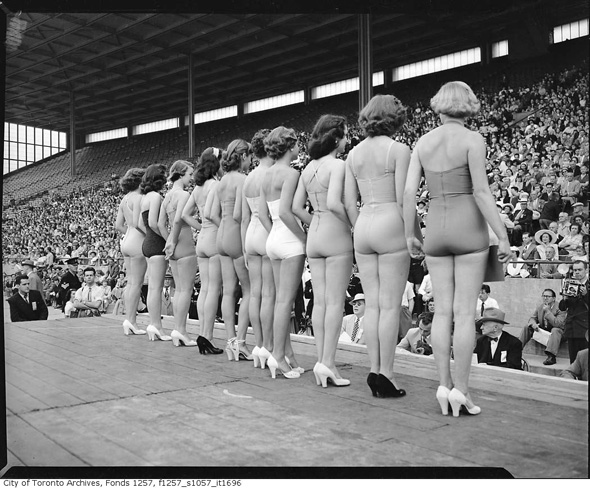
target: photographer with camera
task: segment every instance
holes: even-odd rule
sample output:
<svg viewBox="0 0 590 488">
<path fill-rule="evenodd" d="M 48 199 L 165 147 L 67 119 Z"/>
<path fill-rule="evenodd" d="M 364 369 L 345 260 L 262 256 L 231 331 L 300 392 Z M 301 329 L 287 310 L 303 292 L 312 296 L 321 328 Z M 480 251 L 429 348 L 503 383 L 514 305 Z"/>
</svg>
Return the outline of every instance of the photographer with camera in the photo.
<svg viewBox="0 0 590 488">
<path fill-rule="evenodd" d="M 567 340 L 570 363 L 574 362 L 578 352 L 588 347 L 585 338 L 585 334 L 588 329 L 588 263 L 584 261 L 575 261 L 572 267 L 572 279 L 564 279 L 561 293 L 564 298 L 559 302 L 559 309 L 567 312 L 563 337 Z"/>
<path fill-rule="evenodd" d="M 398 347 L 409 351 L 416 354 L 427 355 L 432 355 L 432 347 L 430 344 L 430 338 L 433 316 L 433 312 L 424 312 L 418 316 L 419 327 L 410 328 L 407 333 L 397 346 Z"/>
</svg>

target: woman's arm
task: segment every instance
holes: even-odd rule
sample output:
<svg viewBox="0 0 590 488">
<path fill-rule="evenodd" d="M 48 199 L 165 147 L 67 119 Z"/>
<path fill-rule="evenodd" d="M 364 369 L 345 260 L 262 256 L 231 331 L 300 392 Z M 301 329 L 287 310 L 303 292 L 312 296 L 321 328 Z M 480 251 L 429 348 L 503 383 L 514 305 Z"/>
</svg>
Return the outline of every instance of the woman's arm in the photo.
<svg viewBox="0 0 590 488">
<path fill-rule="evenodd" d="M 168 235 L 167 242 L 164 249 L 166 254 L 168 260 L 173 254 L 178 241 L 178 239 L 182 225 L 183 220 L 182 217 L 183 211 L 186 204 L 189 199 L 189 194 L 185 191 L 181 191 L 178 199 L 176 211 L 173 222 L 171 224 L 172 226 L 170 234 Z"/>
<path fill-rule="evenodd" d="M 344 186 L 346 174 L 346 163 L 335 158 L 331 166 L 330 176 L 328 185 L 327 200 L 327 208 L 346 224 L 347 226 L 351 227 L 351 223 L 347 214 L 345 206 L 342 200 Z"/>
<path fill-rule="evenodd" d="M 295 216 L 308 225 L 310 225 L 313 217 L 306 209 L 307 196 L 307 192 L 303 180 L 304 171 L 299 178 L 296 190 L 294 195 L 292 207 L 292 211 Z"/>
<path fill-rule="evenodd" d="M 344 188 L 344 204 L 347 216 L 353 228 L 359 215 L 359 211 L 357 205 L 359 191 L 357 182 L 351 168 L 352 160 L 352 151 L 348 156 L 346 162 L 346 170 Z"/>
<path fill-rule="evenodd" d="M 133 210 L 133 221 L 137 227 L 137 229 L 145 235 L 147 229 L 145 227 L 141 214 L 141 208 L 143 201 L 146 196 L 142 195 L 141 199 L 135 203 Z"/>
<path fill-rule="evenodd" d="M 269 215 L 269 211 L 267 203 L 266 196 L 264 190 L 264 185 L 261 185 L 259 201 L 259 219 L 261 223 L 266 230 L 266 231 L 270 233 L 272 226 L 272 221 Z"/>
<path fill-rule="evenodd" d="M 160 234 L 164 239 L 168 239 L 168 231 L 167 226 L 168 224 L 167 207 L 170 203 L 171 198 L 169 193 L 164 199 L 161 204 L 158 216 L 157 226 Z M 169 224 L 172 225 L 172 223 Z"/>
<path fill-rule="evenodd" d="M 293 201 L 295 192 L 299 179 L 299 174 L 295 169 L 290 169 L 282 186 L 279 204 L 279 217 L 291 232 L 305 244 L 306 239 L 306 235 L 302 228 L 298 224 L 292 210 Z"/>
<path fill-rule="evenodd" d="M 127 231 L 127 226 L 125 222 L 124 214 L 122 208 L 123 202 L 121 202 L 119 206 L 115 224 L 115 229 L 122 234 L 125 234 Z"/>
<path fill-rule="evenodd" d="M 242 245 L 242 249 L 245 255 L 245 239 L 247 231 L 248 226 L 251 220 L 251 212 L 244 192 L 240 192 L 241 194 L 241 200 L 236 200 L 236 206 L 240 205 L 242 208 L 241 213 L 240 230 Z M 234 214 L 235 217 L 235 211 Z"/>
<path fill-rule="evenodd" d="M 181 216 L 182 220 L 192 227 L 198 231 L 201 229 L 201 225 L 198 220 L 193 217 L 195 210 L 196 205 L 195 200 L 198 187 L 195 187 L 190 197 L 188 198 L 184 207 L 182 210 Z"/>
<path fill-rule="evenodd" d="M 415 202 L 418 189 L 422 175 L 422 166 L 419 155 L 420 139 L 412 152 L 406 174 L 406 178 L 403 193 L 403 214 L 405 235 L 409 252 L 413 255 L 417 255 L 421 254 L 422 245 L 420 237 L 416 235 L 416 229 L 415 222 L 417 215 Z M 396 177 L 396 185 L 397 183 L 397 175 Z"/>
<path fill-rule="evenodd" d="M 505 226 L 500 219 L 494 199 L 490 192 L 487 177 L 485 173 L 485 167 L 486 163 L 485 154 L 485 143 L 483 138 L 479 133 L 471 132 L 467 140 L 468 146 L 467 158 L 473 186 L 475 200 L 479 209 L 499 240 L 498 259 L 501 262 L 507 262 L 512 255 Z"/>
<path fill-rule="evenodd" d="M 242 218 L 242 196 L 243 190 L 242 186 L 243 184 L 243 180 L 236 186 L 235 201 L 233 212 L 233 218 L 237 223 L 241 222 Z"/>
</svg>

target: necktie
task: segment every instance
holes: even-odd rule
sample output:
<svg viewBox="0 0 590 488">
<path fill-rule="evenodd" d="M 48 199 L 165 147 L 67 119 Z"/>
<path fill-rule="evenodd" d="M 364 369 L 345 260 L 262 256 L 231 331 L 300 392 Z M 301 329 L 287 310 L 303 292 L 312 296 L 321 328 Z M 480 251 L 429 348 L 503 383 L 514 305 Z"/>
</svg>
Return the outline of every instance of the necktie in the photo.
<svg viewBox="0 0 590 488">
<path fill-rule="evenodd" d="M 28 294 L 29 293 L 25 293 L 24 296 L 25 301 L 28 303 L 29 303 Z"/>
<path fill-rule="evenodd" d="M 351 339 L 352 342 L 354 342 L 356 335 L 358 332 L 360 319 L 357 317 L 356 317 L 353 328 Z"/>
<path fill-rule="evenodd" d="M 480 315 L 483 317 L 484 312 L 485 308 L 484 302 L 482 302 L 481 307 Z"/>
<path fill-rule="evenodd" d="M 165 299 L 168 300 L 169 296 L 168 286 L 167 288 L 166 286 L 165 291 Z"/>
<path fill-rule="evenodd" d="M 88 296 L 87 301 L 91 302 L 92 301 L 91 294 L 91 287 L 88 287 Z"/>
</svg>

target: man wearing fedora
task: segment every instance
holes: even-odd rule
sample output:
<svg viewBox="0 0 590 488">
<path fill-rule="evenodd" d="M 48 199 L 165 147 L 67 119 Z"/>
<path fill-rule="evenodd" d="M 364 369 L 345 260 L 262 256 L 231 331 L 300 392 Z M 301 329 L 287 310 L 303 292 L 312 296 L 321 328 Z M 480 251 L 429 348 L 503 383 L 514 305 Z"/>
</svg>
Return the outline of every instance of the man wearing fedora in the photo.
<svg viewBox="0 0 590 488">
<path fill-rule="evenodd" d="M 522 236 L 523 232 L 529 232 L 531 228 L 533 220 L 533 213 L 528 207 L 528 197 L 521 196 L 519 202 L 519 210 L 516 211 L 514 215 L 514 220 L 515 226 L 513 232 L 513 241 L 516 246 L 522 244 Z"/>
<path fill-rule="evenodd" d="M 166 273 L 163 286 L 162 293 L 162 297 L 161 314 L 166 315 L 173 316 L 173 301 L 172 299 L 175 293 L 175 289 L 173 285 L 173 278 L 172 274 Z"/>
<path fill-rule="evenodd" d="M 521 370 L 522 352 L 523 347 L 520 340 L 508 333 L 503 333 L 503 326 L 509 323 L 504 320 L 506 314 L 499 309 L 495 308 L 484 309 L 483 318 L 476 320 L 476 325 L 481 327 L 482 336 L 477 340 L 474 352 L 477 354 L 478 362 L 496 366 Z"/>
<path fill-rule="evenodd" d="M 23 273 L 29 278 L 29 290 L 35 290 L 41 292 L 43 291 L 43 287 L 42 282 L 40 278 L 34 270 L 35 265 L 33 261 L 29 259 L 20 262 L 23 269 Z"/>
<path fill-rule="evenodd" d="M 357 293 L 350 302 L 353 308 L 353 314 L 343 316 L 341 333 L 346 333 L 350 338 L 351 342 L 358 344 L 365 344 L 363 333 L 364 333 L 362 325 L 365 312 L 365 297 L 363 293 Z"/>
</svg>

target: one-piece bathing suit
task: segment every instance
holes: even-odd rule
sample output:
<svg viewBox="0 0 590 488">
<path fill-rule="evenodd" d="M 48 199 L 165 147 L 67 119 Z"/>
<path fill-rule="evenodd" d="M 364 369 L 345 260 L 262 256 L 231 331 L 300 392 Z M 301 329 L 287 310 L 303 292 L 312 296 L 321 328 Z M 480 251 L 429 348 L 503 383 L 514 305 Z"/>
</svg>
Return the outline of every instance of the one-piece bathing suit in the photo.
<svg viewBox="0 0 590 488">
<path fill-rule="evenodd" d="M 153 256 L 160 255 L 165 256 L 164 249 L 166 242 L 164 238 L 152 230 L 148 222 L 149 210 L 144 210 L 141 215 L 146 229 L 146 235 L 142 247 L 142 251 L 145 257 L 149 258 Z"/>
<path fill-rule="evenodd" d="M 266 255 L 266 242 L 269 234 L 262 224 L 259 219 L 259 196 L 255 197 L 246 197 L 251 213 L 251 218 L 246 232 L 245 241 L 245 250 L 247 254 L 254 255 L 258 255 L 262 256 Z"/>
<path fill-rule="evenodd" d="M 304 246 L 300 239 L 290 230 L 280 218 L 279 213 L 280 199 L 267 202 L 269 210 L 273 223 L 272 228 L 267 239 L 266 246 L 266 252 L 270 259 L 281 260 L 296 256 L 305 254 Z"/>
</svg>

